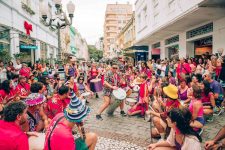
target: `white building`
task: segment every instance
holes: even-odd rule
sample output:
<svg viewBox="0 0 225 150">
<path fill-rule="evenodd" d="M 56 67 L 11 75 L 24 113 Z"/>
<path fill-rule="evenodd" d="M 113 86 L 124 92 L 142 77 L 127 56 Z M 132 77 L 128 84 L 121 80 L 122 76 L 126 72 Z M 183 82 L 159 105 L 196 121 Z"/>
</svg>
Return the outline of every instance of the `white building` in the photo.
<svg viewBox="0 0 225 150">
<path fill-rule="evenodd" d="M 41 16 L 40 9 L 42 0 L 0 0 L 0 35 L 4 34 L 8 34 L 9 37 L 7 41 L 0 36 L 0 48 L 2 49 L 9 50 L 11 55 L 21 52 L 24 52 L 28 54 L 29 58 L 26 59 L 27 62 L 33 63 L 41 58 L 45 59 L 51 57 L 56 58 L 58 43 L 56 32 L 51 31 L 48 27 L 44 26 L 41 21 Z M 52 0 L 45 0 L 48 1 L 48 14 L 50 17 L 53 13 L 54 4 L 53 4 Z M 29 36 L 27 32 L 29 30 L 30 34 Z"/>
<path fill-rule="evenodd" d="M 76 54 L 75 54 L 78 59 L 82 59 L 89 60 L 88 45 L 85 39 L 83 39 L 80 33 L 76 30 L 75 31 L 75 40 Z"/>
<path fill-rule="evenodd" d="M 162 58 L 160 59 L 175 57 L 177 56 L 182 57 L 191 57 L 195 56 L 200 55 L 207 52 L 211 54 L 212 53 L 217 53 L 217 50 L 221 48 L 225 49 L 225 0 L 137 0 L 135 4 L 136 18 L 136 45 L 145 45 L 149 46 L 149 56 L 153 58 Z"/>
<path fill-rule="evenodd" d="M 104 47 L 104 45 L 103 40 L 104 40 L 102 36 L 100 39 L 99 37 L 99 39 L 95 44 L 96 49 L 102 51 L 103 51 Z"/>
</svg>

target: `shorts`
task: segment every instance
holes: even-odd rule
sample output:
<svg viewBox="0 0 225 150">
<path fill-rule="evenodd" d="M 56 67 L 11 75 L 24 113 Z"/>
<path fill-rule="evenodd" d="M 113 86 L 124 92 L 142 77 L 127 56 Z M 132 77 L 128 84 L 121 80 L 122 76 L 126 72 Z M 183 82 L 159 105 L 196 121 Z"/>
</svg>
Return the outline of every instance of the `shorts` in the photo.
<svg viewBox="0 0 225 150">
<path fill-rule="evenodd" d="M 223 101 L 223 100 L 216 99 L 215 102 L 217 107 L 220 107 Z"/>
<path fill-rule="evenodd" d="M 85 140 L 84 140 L 80 137 L 76 139 L 75 140 L 76 149 L 79 150 L 88 150 L 88 147 L 86 143 L 85 144 Z"/>
<path fill-rule="evenodd" d="M 195 120 L 199 122 L 204 125 L 205 125 L 205 121 L 203 117 L 197 117 Z"/>
</svg>

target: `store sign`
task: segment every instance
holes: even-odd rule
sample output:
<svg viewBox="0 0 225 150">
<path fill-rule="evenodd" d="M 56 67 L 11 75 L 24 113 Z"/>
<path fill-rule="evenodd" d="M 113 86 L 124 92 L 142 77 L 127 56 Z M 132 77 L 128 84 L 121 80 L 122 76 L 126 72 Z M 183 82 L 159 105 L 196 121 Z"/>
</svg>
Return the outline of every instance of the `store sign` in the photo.
<svg viewBox="0 0 225 150">
<path fill-rule="evenodd" d="M 20 48 L 23 49 L 37 49 L 39 47 L 32 45 L 20 45 Z"/>
</svg>

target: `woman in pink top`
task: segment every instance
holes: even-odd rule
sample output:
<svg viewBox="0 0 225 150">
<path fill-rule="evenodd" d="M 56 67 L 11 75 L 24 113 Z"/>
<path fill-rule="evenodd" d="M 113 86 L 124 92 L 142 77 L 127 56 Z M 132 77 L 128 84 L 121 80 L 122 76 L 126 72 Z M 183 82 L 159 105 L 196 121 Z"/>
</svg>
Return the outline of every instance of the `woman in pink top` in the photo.
<svg viewBox="0 0 225 150">
<path fill-rule="evenodd" d="M 205 79 L 201 85 L 203 90 L 202 93 L 202 97 L 201 99 L 203 104 L 204 114 L 207 115 L 212 115 L 213 113 L 213 108 L 215 108 L 216 104 L 215 106 L 215 101 L 213 93 L 210 87 L 210 83 L 207 81 Z"/>
<path fill-rule="evenodd" d="M 203 115 L 203 105 L 201 100 L 202 92 L 201 88 L 198 86 L 194 85 L 193 87 L 192 85 L 193 93 L 193 99 L 192 97 L 191 102 L 189 106 L 189 109 L 192 114 L 192 120 L 190 124 L 190 126 L 194 128 L 196 130 L 200 129 L 204 126 L 205 122 Z"/>
</svg>

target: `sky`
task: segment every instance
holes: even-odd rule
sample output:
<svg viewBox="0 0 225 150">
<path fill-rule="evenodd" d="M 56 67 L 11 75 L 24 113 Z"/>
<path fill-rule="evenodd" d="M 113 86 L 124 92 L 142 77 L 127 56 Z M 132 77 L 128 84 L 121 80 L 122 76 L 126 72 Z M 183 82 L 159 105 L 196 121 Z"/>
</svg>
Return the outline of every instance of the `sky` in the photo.
<svg viewBox="0 0 225 150">
<path fill-rule="evenodd" d="M 134 5 L 134 4 L 136 0 L 71 0 L 72 1 L 75 5 L 75 11 L 73 21 L 73 25 L 80 33 L 83 38 L 85 38 L 89 45 L 90 44 L 94 45 L 96 41 L 97 42 L 99 38 L 103 36 L 103 32 L 104 18 L 106 7 L 107 4 L 115 4 L 117 1 L 120 5 L 120 3 L 124 3 L 122 4 L 129 2 L 129 3 Z M 62 4 L 64 5 L 64 8 L 66 8 L 66 5 L 70 0 L 66 0 L 62 0 Z"/>
</svg>

